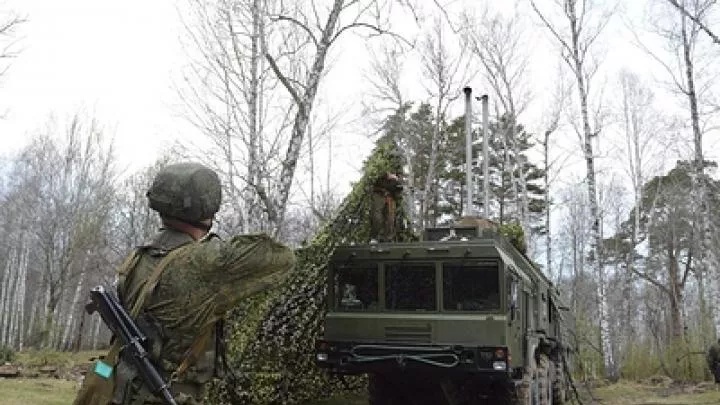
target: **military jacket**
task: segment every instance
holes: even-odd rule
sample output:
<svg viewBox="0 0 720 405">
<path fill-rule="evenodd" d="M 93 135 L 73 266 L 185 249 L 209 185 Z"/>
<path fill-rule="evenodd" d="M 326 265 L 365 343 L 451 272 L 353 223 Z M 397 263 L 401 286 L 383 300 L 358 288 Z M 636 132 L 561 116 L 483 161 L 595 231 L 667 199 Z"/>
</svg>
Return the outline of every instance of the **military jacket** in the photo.
<svg viewBox="0 0 720 405">
<path fill-rule="evenodd" d="M 202 355 L 193 360 L 189 368 L 173 381 L 171 390 L 180 403 L 195 404 L 201 402 L 203 384 L 213 377 L 215 361 L 215 339 L 212 334 L 215 324 L 229 310 L 245 298 L 279 283 L 295 265 L 295 257 L 291 249 L 263 234 L 236 236 L 226 242 L 211 234 L 196 242 L 189 235 L 171 229 L 162 229 L 151 242 L 140 248 L 140 258 L 135 267 L 119 275 L 118 294 L 125 308 L 131 308 L 151 275 L 163 259 L 166 267 L 152 293 L 146 298 L 139 322 L 141 326 L 149 329 L 152 342 L 151 353 L 167 376 L 171 376 L 187 356 L 199 336 L 212 335 L 203 341 Z M 121 394 L 123 404 L 159 403 L 158 399 L 148 393 L 135 377 L 133 382 Z M 122 375 L 122 366 L 117 373 Z"/>
</svg>

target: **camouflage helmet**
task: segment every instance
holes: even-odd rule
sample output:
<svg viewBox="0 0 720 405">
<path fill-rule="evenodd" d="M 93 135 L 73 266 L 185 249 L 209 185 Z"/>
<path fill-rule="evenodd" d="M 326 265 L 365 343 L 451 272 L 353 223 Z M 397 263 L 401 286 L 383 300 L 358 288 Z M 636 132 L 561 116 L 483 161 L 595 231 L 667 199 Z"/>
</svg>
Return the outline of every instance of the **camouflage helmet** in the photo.
<svg viewBox="0 0 720 405">
<path fill-rule="evenodd" d="M 166 166 L 157 173 L 146 195 L 149 201 L 150 208 L 165 216 L 179 219 L 189 223 L 196 223 L 202 220 L 212 218 L 219 209 L 221 201 L 221 185 L 218 175 L 212 170 L 198 163 L 178 163 Z"/>
</svg>

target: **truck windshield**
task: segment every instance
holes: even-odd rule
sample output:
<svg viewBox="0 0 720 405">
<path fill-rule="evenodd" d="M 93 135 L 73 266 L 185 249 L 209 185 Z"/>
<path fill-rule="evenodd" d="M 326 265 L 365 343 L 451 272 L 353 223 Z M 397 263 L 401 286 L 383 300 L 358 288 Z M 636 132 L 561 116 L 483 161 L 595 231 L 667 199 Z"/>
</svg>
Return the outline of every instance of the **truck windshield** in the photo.
<svg viewBox="0 0 720 405">
<path fill-rule="evenodd" d="M 385 266 L 385 294 L 386 306 L 388 310 L 403 311 L 436 311 L 436 295 L 435 288 L 436 284 L 435 269 L 435 265 L 431 263 L 409 263 L 405 264 L 389 264 Z"/>
<path fill-rule="evenodd" d="M 463 263 L 445 263 L 443 267 L 443 308 L 447 311 L 484 311 L 500 309 L 499 266 L 495 264 Z"/>
<path fill-rule="evenodd" d="M 335 281 L 334 286 L 335 308 L 340 311 L 378 311 L 378 273 L 377 266 L 372 264 L 347 267 L 337 267 L 335 270 Z"/>
</svg>

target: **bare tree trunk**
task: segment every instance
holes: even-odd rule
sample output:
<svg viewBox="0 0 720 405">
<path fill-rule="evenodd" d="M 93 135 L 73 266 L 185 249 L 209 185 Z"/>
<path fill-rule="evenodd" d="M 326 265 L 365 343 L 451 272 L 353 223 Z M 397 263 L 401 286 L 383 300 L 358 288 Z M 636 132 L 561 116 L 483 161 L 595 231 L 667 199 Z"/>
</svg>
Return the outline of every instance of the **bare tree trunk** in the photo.
<svg viewBox="0 0 720 405">
<path fill-rule="evenodd" d="M 92 350 L 97 350 L 98 348 L 98 344 L 100 332 L 101 320 L 98 314 L 93 314 L 92 319 L 93 326 L 92 337 Z"/>
<path fill-rule="evenodd" d="M 22 328 L 19 324 L 21 314 L 20 310 L 21 304 L 21 286 L 23 283 L 23 270 L 24 262 L 23 264 L 22 245 L 17 248 L 19 251 L 15 270 L 16 278 L 13 285 L 13 289 L 12 293 L 13 297 L 11 314 L 10 337 L 9 345 L 12 347 L 17 348 L 18 334 L 18 330 Z"/>
<path fill-rule="evenodd" d="M 591 231 L 592 249 L 588 264 L 593 267 L 597 278 L 597 289 L 596 293 L 599 306 L 598 326 L 600 333 L 600 350 L 603 354 L 605 371 L 608 377 L 613 379 L 619 374 L 610 349 L 609 332 L 609 326 L 607 318 L 607 299 L 605 295 L 606 278 L 603 260 L 604 256 L 601 231 L 601 215 L 598 204 L 596 178 L 593 146 L 592 142 L 599 132 L 599 128 L 593 130 L 590 123 L 590 116 L 588 103 L 589 95 L 589 81 L 592 74 L 590 68 L 586 66 L 589 49 L 604 27 L 606 22 L 600 22 L 594 30 L 590 27 L 587 17 L 588 7 L 593 6 L 586 1 L 580 1 L 580 15 L 578 16 L 577 4 L 579 0 L 564 0 L 562 6 L 569 30 L 567 39 L 560 35 L 559 31 L 550 23 L 537 7 L 533 0 L 531 4 L 537 14 L 552 34 L 560 43 L 563 49 L 563 57 L 575 76 L 580 112 L 581 129 L 579 133 L 583 147 L 583 152 L 586 168 L 586 183 L 590 213 L 592 220 Z M 608 16 L 602 16 L 605 21 Z"/>
<path fill-rule="evenodd" d="M 702 141 L 703 135 L 700 126 L 700 121 L 698 109 L 698 101 L 695 88 L 694 65 L 692 49 L 697 33 L 687 26 L 687 16 L 681 15 L 681 30 L 683 61 L 685 69 L 686 93 L 689 109 L 693 135 L 694 155 L 694 168 L 693 185 L 691 198 L 697 208 L 694 212 L 694 234 L 699 240 L 695 263 L 698 268 L 695 272 L 698 283 L 701 324 L 701 334 L 704 348 L 709 345 L 708 337 L 709 333 L 708 311 L 706 302 L 704 276 L 707 271 L 707 253 L 711 248 L 711 235 L 705 186 L 704 159 Z"/>
<path fill-rule="evenodd" d="M 286 76 L 281 73 L 274 59 L 269 54 L 265 54 L 273 70 L 296 102 L 297 111 L 288 146 L 282 166 L 277 204 L 273 207 L 268 209 L 268 216 L 274 228 L 274 234 L 278 235 L 285 213 L 285 208 L 294 177 L 301 146 L 309 120 L 309 115 L 313 106 L 322 74 L 325 68 L 325 62 L 329 48 L 333 41 L 340 14 L 343 8 L 344 0 L 335 0 L 324 27 L 319 41 L 317 45 L 317 51 L 308 77 L 304 87 L 304 91 L 301 97 Z"/>
<path fill-rule="evenodd" d="M 29 248 L 25 248 L 22 256 L 21 267 L 22 271 L 21 276 L 21 282 L 19 288 L 18 287 L 19 292 L 18 307 L 19 321 L 17 329 L 18 341 L 18 350 L 22 351 L 24 347 L 24 335 L 25 327 L 24 329 L 25 309 L 25 301 L 27 289 L 27 274 L 28 266 Z"/>
<path fill-rule="evenodd" d="M 551 222 L 549 171 L 550 171 L 549 146 L 550 137 L 553 131 L 549 129 L 545 131 L 543 145 L 543 150 L 544 166 L 545 170 L 544 175 L 544 180 L 545 192 L 544 199 L 546 212 L 545 213 L 545 227 L 546 271 L 549 276 L 552 276 L 553 272 L 552 262 L 552 245 Z M 554 282 L 559 283 L 561 280 L 559 274 Z"/>
<path fill-rule="evenodd" d="M 27 328 L 25 333 L 27 337 L 31 339 L 31 344 L 36 344 L 34 334 L 36 330 L 36 317 L 38 313 L 42 307 L 40 302 L 43 295 L 41 288 L 36 288 L 31 301 L 30 317 L 28 321 Z"/>
<path fill-rule="evenodd" d="M 63 347 L 71 345 L 70 338 L 72 329 L 75 325 L 75 315 L 77 312 L 77 307 L 83 291 L 84 281 L 86 273 L 84 269 L 80 271 L 80 273 L 71 304 L 67 311 L 65 319 L 64 328 L 60 342 Z"/>
<path fill-rule="evenodd" d="M 0 302 L 0 344 L 4 345 L 7 344 L 8 336 L 5 329 L 8 324 L 9 326 L 9 319 L 10 311 L 9 309 L 11 301 L 9 292 L 10 288 L 13 263 L 12 255 L 9 255 L 5 267 L 3 281 L 2 285 L 0 285 L 0 293 L 2 294 Z"/>
</svg>

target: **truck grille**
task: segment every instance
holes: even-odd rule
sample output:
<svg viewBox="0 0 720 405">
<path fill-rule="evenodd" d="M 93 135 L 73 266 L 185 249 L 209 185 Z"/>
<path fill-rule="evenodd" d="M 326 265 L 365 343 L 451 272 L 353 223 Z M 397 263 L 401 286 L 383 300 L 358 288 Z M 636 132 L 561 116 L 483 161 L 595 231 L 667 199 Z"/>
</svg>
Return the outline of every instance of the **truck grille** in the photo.
<svg viewBox="0 0 720 405">
<path fill-rule="evenodd" d="M 431 342 L 432 338 L 432 328 L 430 324 L 422 326 L 389 326 L 385 327 L 385 336 L 386 340 L 391 341 L 414 342 Z"/>
</svg>

